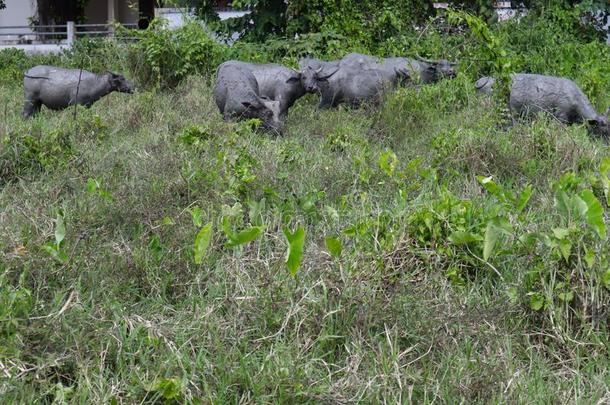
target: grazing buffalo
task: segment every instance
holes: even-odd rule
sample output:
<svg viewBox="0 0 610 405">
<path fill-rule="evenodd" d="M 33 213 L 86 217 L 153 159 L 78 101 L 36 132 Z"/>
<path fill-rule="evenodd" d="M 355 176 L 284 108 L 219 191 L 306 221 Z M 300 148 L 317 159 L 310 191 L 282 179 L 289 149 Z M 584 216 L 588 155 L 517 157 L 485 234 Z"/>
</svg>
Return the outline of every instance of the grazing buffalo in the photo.
<svg viewBox="0 0 610 405">
<path fill-rule="evenodd" d="M 387 58 L 384 60 L 384 64 L 389 67 L 407 68 L 409 71 L 412 78 L 418 82 L 424 84 L 429 84 L 437 82 L 445 78 L 456 78 L 456 73 L 454 67 L 457 64 L 443 59 L 437 60 L 431 60 L 422 58 L 418 56 L 417 59 L 414 59 L 398 57 Z"/>
<path fill-rule="evenodd" d="M 240 66 L 252 72 L 258 84 L 259 91 L 259 95 L 279 102 L 281 119 L 285 117 L 290 107 L 301 97 L 305 94 L 305 90 L 301 80 L 301 73 L 290 68 L 277 64 L 259 64 L 233 61 L 232 63 Z"/>
<path fill-rule="evenodd" d="M 539 112 L 548 112 L 565 124 L 579 123 L 587 123 L 590 133 L 606 138 L 610 137 L 609 108 L 605 116 L 597 112 L 581 89 L 571 80 L 565 78 L 533 74 L 513 74 L 511 78 L 511 82 L 509 101 L 509 108 L 514 115 L 527 115 Z M 492 92 L 495 79 L 488 77 L 483 77 L 476 82 L 477 91 L 488 94 Z"/>
<path fill-rule="evenodd" d="M 126 93 L 133 93 L 134 86 L 121 75 L 108 72 L 102 75 L 78 69 L 67 69 L 50 66 L 40 65 L 28 70 L 24 76 L 24 89 L 25 101 L 23 109 L 23 117 L 28 118 L 34 116 L 40 109 L 42 105 L 55 110 L 61 110 L 71 105 L 78 104 L 89 107 L 102 97 L 114 91 Z"/>
<path fill-rule="evenodd" d="M 340 62 L 340 66 L 350 66 L 363 68 L 367 68 L 367 66 L 378 67 L 390 73 L 405 71 L 409 78 L 424 84 L 434 83 L 444 78 L 454 78 L 456 74 L 454 67 L 457 64 L 443 59 L 437 60 L 431 60 L 422 58 L 418 56 L 417 59 L 412 59 L 400 57 L 381 58 L 377 58 L 373 56 L 356 53 L 350 53 L 343 58 Z M 405 73 L 401 74 L 404 78 Z"/>
<path fill-rule="evenodd" d="M 280 115 L 280 102 L 261 96 L 257 80 L 252 72 L 239 61 L 228 61 L 220 65 L 217 70 L 215 85 L 213 91 L 215 101 L 225 120 L 255 118 L 262 119 L 263 127 L 281 134 L 283 125 Z"/>
<path fill-rule="evenodd" d="M 411 74 L 406 64 L 392 63 L 391 59 L 399 59 L 397 58 L 381 59 L 368 55 L 357 53 L 350 53 L 342 58 L 339 62 L 339 67 L 347 67 L 365 70 L 377 70 L 384 76 L 384 80 L 394 83 L 406 84 L 407 82 L 411 81 Z"/>
</svg>

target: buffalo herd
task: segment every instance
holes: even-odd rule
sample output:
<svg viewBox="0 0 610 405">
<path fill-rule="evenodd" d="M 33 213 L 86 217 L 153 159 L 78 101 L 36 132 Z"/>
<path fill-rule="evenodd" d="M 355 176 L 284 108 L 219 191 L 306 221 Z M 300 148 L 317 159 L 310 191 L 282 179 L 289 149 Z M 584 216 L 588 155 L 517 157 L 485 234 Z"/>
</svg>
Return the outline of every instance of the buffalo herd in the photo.
<svg viewBox="0 0 610 405">
<path fill-rule="evenodd" d="M 378 105 L 382 100 L 384 95 L 398 86 L 413 84 L 424 85 L 456 76 L 455 63 L 444 60 L 430 60 L 419 57 L 415 59 L 399 57 L 383 58 L 357 53 L 351 53 L 337 61 L 324 61 L 308 58 L 300 60 L 298 70 L 275 64 L 258 64 L 232 60 L 223 63 L 218 67 L 213 92 L 214 99 L 225 120 L 256 118 L 261 120 L 263 128 L 281 134 L 283 130 L 283 123 L 289 110 L 299 98 L 308 93 L 316 93 L 320 95 L 319 109 L 331 108 L 343 104 L 356 107 L 366 104 Z M 610 107 L 604 116 L 596 110 L 582 91 L 571 79 L 533 74 L 515 74 L 510 77 L 508 106 L 513 114 L 526 115 L 542 111 L 550 113 L 560 121 L 568 124 L 585 123 L 592 134 L 606 138 L 610 137 Z M 24 86 L 25 101 L 22 115 L 27 118 L 36 114 L 42 105 L 57 110 L 76 104 L 88 107 L 102 97 L 114 91 L 132 93 L 134 86 L 121 75 L 110 73 L 99 75 L 79 69 L 66 69 L 49 66 L 37 66 L 24 73 Z M 484 94 L 491 94 L 496 80 L 491 77 L 482 77 L 475 84 L 477 91 Z"/>
</svg>

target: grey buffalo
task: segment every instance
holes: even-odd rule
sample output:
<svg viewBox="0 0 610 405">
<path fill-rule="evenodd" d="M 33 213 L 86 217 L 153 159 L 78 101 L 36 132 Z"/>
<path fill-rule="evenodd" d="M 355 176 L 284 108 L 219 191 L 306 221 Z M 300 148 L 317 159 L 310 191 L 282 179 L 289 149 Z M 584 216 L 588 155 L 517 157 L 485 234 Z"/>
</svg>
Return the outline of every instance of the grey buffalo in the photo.
<svg viewBox="0 0 610 405">
<path fill-rule="evenodd" d="M 319 78 L 324 78 L 334 73 L 339 66 L 339 61 L 323 61 L 311 58 L 306 58 L 299 61 L 299 65 L 301 76 L 301 82 L 306 93 L 313 93 L 319 91 L 317 82 Z"/>
<path fill-rule="evenodd" d="M 321 100 L 319 106 L 320 109 L 334 107 L 342 103 L 357 107 L 365 103 L 379 103 L 386 92 L 396 86 L 400 78 L 400 75 L 389 75 L 385 70 L 370 68 L 366 69 L 350 66 L 337 66 L 322 76 L 318 72 L 315 77 L 316 86 L 321 95 Z"/>
<path fill-rule="evenodd" d="M 363 70 L 377 70 L 384 76 L 384 80 L 394 83 L 406 84 L 406 83 L 411 81 L 411 74 L 406 63 L 394 63 L 393 59 L 402 59 L 400 58 L 396 58 L 380 59 L 373 56 L 357 53 L 350 53 L 343 57 L 339 62 L 339 67 L 348 67 Z"/>
<path fill-rule="evenodd" d="M 280 118 L 285 118 L 289 108 L 301 97 L 305 94 L 305 90 L 301 80 L 301 73 L 290 68 L 277 64 L 259 64 L 233 61 L 232 64 L 240 66 L 250 71 L 256 79 L 258 86 L 260 95 L 279 102 L 280 110 Z"/>
<path fill-rule="evenodd" d="M 215 85 L 213 91 L 214 98 L 217 105 L 225 120 L 255 118 L 261 119 L 263 124 L 263 128 L 272 130 L 278 133 L 282 133 L 282 123 L 280 115 L 280 102 L 268 99 L 260 94 L 258 83 L 253 73 L 239 61 L 228 61 L 220 65 L 217 70 Z"/>
<path fill-rule="evenodd" d="M 415 59 L 401 57 L 377 58 L 373 56 L 356 53 L 350 53 L 343 58 L 340 62 L 340 66 L 352 66 L 364 68 L 368 66 L 379 67 L 383 70 L 389 73 L 406 71 L 408 73 L 401 73 L 404 78 L 407 74 L 409 79 L 424 84 L 434 83 L 444 78 L 454 78 L 456 74 L 454 67 L 457 64 L 444 59 L 436 60 L 425 59 L 419 56 Z"/>
<path fill-rule="evenodd" d="M 418 81 L 423 84 L 429 84 L 437 82 L 442 79 L 447 78 L 456 78 L 456 73 L 454 66 L 457 64 L 444 59 L 435 60 L 425 59 L 418 56 L 417 59 L 401 58 L 389 58 L 385 59 L 385 63 L 391 65 L 406 66 L 409 70 L 413 78 L 418 78 Z"/>
<path fill-rule="evenodd" d="M 605 116 L 597 112 L 587 97 L 573 81 L 565 78 L 533 74 L 513 74 L 511 78 L 511 83 L 509 101 L 509 108 L 514 115 L 527 115 L 539 112 L 548 112 L 565 124 L 579 123 L 587 123 L 590 133 L 606 138 L 610 137 L 609 108 Z M 488 94 L 492 92 L 495 79 L 488 77 L 483 77 L 476 82 L 477 91 Z"/>
<path fill-rule="evenodd" d="M 61 110 L 71 105 L 78 104 L 89 107 L 102 97 L 114 91 L 129 93 L 133 92 L 133 85 L 121 75 L 108 72 L 102 75 L 78 69 L 67 69 L 43 65 L 30 68 L 24 75 L 24 92 L 25 100 L 22 114 L 26 118 L 34 116 L 40 109 L 42 105 L 55 110 Z"/>
<path fill-rule="evenodd" d="M 375 58 L 367 55 L 351 53 L 339 61 L 326 62 L 313 59 L 304 59 L 300 61 L 301 78 L 306 92 L 319 92 L 322 97 L 318 108 L 329 108 L 344 103 L 354 106 L 358 106 L 364 103 L 378 103 L 386 92 L 401 82 L 408 80 L 408 70 L 395 67 L 388 68 L 379 63 Z"/>
</svg>

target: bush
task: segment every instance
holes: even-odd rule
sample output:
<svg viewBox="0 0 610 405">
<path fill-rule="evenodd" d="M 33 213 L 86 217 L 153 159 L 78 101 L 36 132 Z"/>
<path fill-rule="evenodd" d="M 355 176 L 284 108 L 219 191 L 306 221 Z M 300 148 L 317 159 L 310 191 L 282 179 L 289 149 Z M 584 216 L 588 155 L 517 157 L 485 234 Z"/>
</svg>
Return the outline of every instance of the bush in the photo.
<svg viewBox="0 0 610 405">
<path fill-rule="evenodd" d="M 227 52 L 226 48 L 213 40 L 200 23 L 193 21 L 176 30 L 168 30 L 164 21 L 154 20 L 148 30 L 131 32 L 139 39 L 130 49 L 130 68 L 136 80 L 143 86 L 173 87 L 186 77 L 194 74 L 208 76 L 214 72 L 218 64 L 222 62 Z"/>
</svg>

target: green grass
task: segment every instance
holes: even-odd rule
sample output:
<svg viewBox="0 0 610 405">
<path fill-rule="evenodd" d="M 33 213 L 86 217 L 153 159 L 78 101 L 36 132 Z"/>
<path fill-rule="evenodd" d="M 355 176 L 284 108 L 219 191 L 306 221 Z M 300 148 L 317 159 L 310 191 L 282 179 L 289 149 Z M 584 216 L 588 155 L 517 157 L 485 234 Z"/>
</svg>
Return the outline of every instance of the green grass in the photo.
<svg viewBox="0 0 610 405">
<path fill-rule="evenodd" d="M 290 112 L 286 136 L 280 138 L 252 131 L 249 123 L 223 123 L 205 79 L 192 76 L 174 90 L 109 95 L 88 110 L 47 111 L 27 123 L 20 118 L 21 88 L 7 84 L 0 88 L 0 395 L 5 403 L 433 403 L 602 403 L 609 400 L 607 287 L 592 275 L 608 270 L 602 257 L 590 269 L 584 265 L 584 249 L 603 251 L 608 241 L 597 239 L 582 222 L 564 221 L 554 205 L 554 185 L 567 171 L 578 174 L 577 190 L 592 188 L 607 210 L 598 182 L 592 181 L 608 148 L 604 142 L 589 138 L 583 126 L 566 127 L 544 117 L 511 126 L 495 103 L 476 96 L 466 77 L 423 88 L 399 90 L 379 111 L 341 109 L 317 112 L 315 96 L 304 97 Z M 487 222 L 498 212 L 509 220 L 513 234 L 501 237 L 491 258 L 483 260 L 481 242 L 458 245 L 450 240 L 453 231 L 484 232 Z M 541 243 L 519 242 L 521 235 L 549 233 L 561 225 L 574 231 L 572 254 L 566 261 Z M 505 189 L 517 193 L 529 184 L 534 190 L 523 213 L 503 205 L 480 185 L 477 176 L 490 176 Z M 284 263 L 287 244 L 281 229 L 301 226 L 306 230 L 303 258 L 296 277 L 291 277 Z M 227 248 L 221 216 L 230 216 L 236 230 L 264 224 L 264 235 L 247 245 Z M 200 266 L 194 263 L 193 245 L 198 231 L 190 213 L 199 206 L 202 224 L 214 224 L 211 244 Z M 64 218 L 66 233 L 58 248 L 68 259 L 56 261 L 43 245 L 56 245 L 57 213 Z M 560 280 L 568 280 L 576 298 L 565 305 L 554 295 Z M 343 246 L 340 258 L 332 258 L 323 242 L 328 235 L 340 238 Z M 551 298 L 546 307 L 536 312 L 529 305 L 532 290 Z"/>
</svg>

